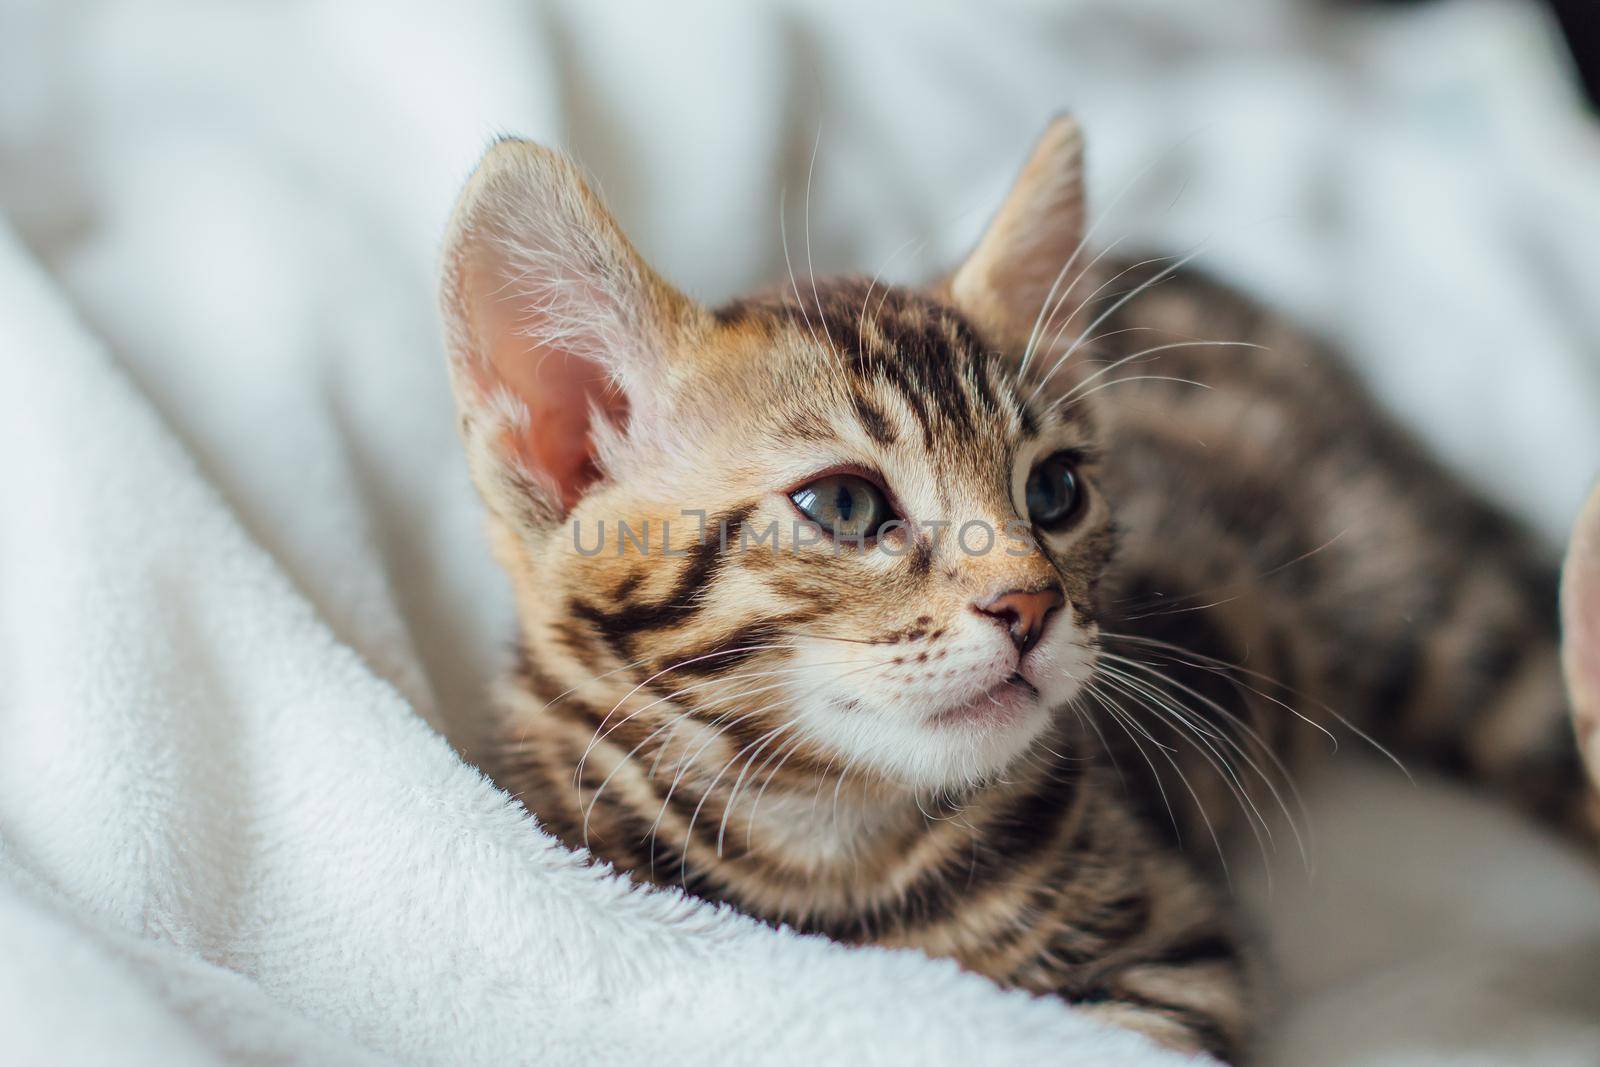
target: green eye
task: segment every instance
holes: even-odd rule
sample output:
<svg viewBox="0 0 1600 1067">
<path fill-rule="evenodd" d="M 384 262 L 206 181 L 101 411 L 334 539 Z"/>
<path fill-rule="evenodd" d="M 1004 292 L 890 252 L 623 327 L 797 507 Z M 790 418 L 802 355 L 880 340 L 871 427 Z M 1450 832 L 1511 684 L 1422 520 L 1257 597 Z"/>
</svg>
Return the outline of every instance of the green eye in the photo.
<svg viewBox="0 0 1600 1067">
<path fill-rule="evenodd" d="M 822 477 L 791 492 L 789 498 L 802 515 L 839 538 L 846 540 L 866 540 L 876 535 L 880 528 L 895 517 L 883 491 L 871 481 L 858 475 L 840 473 Z"/>
<path fill-rule="evenodd" d="M 1025 489 L 1025 501 L 1030 522 L 1037 528 L 1052 531 L 1062 529 L 1079 511 L 1084 496 L 1074 470 L 1073 456 L 1066 452 L 1056 452 L 1040 462 L 1029 475 Z"/>
</svg>

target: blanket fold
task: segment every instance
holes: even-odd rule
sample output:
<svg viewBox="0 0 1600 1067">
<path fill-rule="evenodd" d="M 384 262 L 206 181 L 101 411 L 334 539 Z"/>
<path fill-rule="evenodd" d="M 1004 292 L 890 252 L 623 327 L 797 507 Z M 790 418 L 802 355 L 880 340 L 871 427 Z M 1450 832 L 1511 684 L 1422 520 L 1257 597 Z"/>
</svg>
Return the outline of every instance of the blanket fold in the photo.
<svg viewBox="0 0 1600 1067">
<path fill-rule="evenodd" d="M 453 749 L 478 724 L 512 624 L 455 439 L 433 308 L 434 245 L 458 183 L 490 134 L 513 131 L 573 148 L 652 259 L 707 300 L 783 277 L 787 262 L 915 279 L 955 260 L 1046 115 L 1070 104 L 1088 130 L 1091 189 L 1105 213 L 1095 240 L 1172 251 L 1210 240 L 1202 262 L 1349 348 L 1383 397 L 1470 477 L 1553 535 L 1566 527 L 1600 457 L 1600 136 L 1578 108 L 1536 9 L 1506 0 L 1453 0 L 1404 14 L 1271 1 L 1103 0 L 1003 6 L 694 3 L 686 6 L 491 3 L 437 14 L 366 1 L 278 6 L 0 3 L 0 602 L 0 1062 L 23 1064 L 570 1063 L 1170 1064 L 1184 1061 L 1056 1001 L 1004 993 L 944 961 L 799 937 L 671 893 L 638 890 L 557 845 Z M 1435 786 L 1416 791 L 1369 771 L 1322 792 L 1315 877 L 1284 856 L 1235 864 L 1255 916 L 1281 946 L 1274 988 L 1290 1005 L 1267 1030 L 1263 1064 L 1505 1062 L 1507 1044 L 1548 1067 L 1589 1062 L 1600 1043 L 1600 883 L 1567 853 Z M 1534 959 L 1562 983 L 1508 981 L 1510 961 Z"/>
</svg>

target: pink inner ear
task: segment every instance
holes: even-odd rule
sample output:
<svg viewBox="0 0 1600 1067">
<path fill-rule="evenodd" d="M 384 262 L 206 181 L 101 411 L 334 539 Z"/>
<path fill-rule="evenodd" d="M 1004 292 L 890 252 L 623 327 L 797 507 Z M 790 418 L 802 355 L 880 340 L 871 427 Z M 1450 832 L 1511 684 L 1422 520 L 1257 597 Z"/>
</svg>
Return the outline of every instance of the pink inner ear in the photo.
<svg viewBox="0 0 1600 1067">
<path fill-rule="evenodd" d="M 1562 656 L 1581 743 L 1588 752 L 1593 743 L 1592 735 L 1600 724 L 1600 486 L 1590 496 L 1574 529 L 1563 570 L 1562 591 Z"/>
<path fill-rule="evenodd" d="M 506 436 L 505 447 L 523 464 L 558 487 L 563 508 L 571 508 L 599 476 L 590 429 L 591 411 L 597 409 L 619 426 L 629 414 L 626 398 L 600 365 L 555 344 L 539 342 L 530 327 L 538 323 L 502 283 L 476 288 L 484 277 L 498 278 L 496 271 L 471 271 L 467 289 L 492 295 L 473 301 L 473 328 L 482 353 L 470 369 L 485 399 L 501 387 L 524 404 L 529 416 L 524 429 Z"/>
<path fill-rule="evenodd" d="M 525 403 L 529 413 L 528 426 L 509 443 L 527 466 L 541 472 L 559 487 L 564 508 L 571 508 L 599 476 L 590 434 L 591 410 L 596 407 L 619 426 L 627 415 L 627 401 L 600 366 L 560 349 L 531 345 L 502 359 L 504 346 L 497 347 L 491 361 L 502 384 Z"/>
</svg>

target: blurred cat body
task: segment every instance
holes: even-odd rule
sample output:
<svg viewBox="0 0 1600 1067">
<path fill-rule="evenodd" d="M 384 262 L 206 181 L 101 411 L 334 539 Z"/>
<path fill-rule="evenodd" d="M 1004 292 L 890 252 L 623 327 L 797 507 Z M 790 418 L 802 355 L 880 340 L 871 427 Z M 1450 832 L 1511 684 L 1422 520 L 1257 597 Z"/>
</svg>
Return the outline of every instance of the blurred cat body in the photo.
<svg viewBox="0 0 1600 1067">
<path fill-rule="evenodd" d="M 853 278 L 811 280 L 710 311 L 678 292 L 648 268 L 564 157 L 522 141 L 494 145 L 460 199 L 446 249 L 443 296 L 453 380 L 472 473 L 488 508 L 493 546 L 515 589 L 522 634 L 497 721 L 476 758 L 554 834 L 635 876 L 843 941 L 921 948 L 1009 986 L 1057 996 L 1169 1045 L 1239 1060 L 1260 1011 L 1252 960 L 1225 892 L 1219 840 L 1232 827 L 1289 841 L 1297 830 L 1289 770 L 1351 731 L 1480 780 L 1549 823 L 1588 837 L 1598 825 L 1565 694 L 1556 621 L 1557 572 L 1514 524 L 1469 494 L 1386 420 L 1339 363 L 1285 323 L 1170 261 L 1112 262 L 1085 249 L 1080 134 L 1065 118 L 1051 125 L 974 253 L 948 277 L 922 291 Z M 1568 620 L 1592 618 L 1594 538 L 1578 538 L 1567 577 Z M 1596 644 L 1565 651 L 1574 693 L 1594 691 Z"/>
</svg>

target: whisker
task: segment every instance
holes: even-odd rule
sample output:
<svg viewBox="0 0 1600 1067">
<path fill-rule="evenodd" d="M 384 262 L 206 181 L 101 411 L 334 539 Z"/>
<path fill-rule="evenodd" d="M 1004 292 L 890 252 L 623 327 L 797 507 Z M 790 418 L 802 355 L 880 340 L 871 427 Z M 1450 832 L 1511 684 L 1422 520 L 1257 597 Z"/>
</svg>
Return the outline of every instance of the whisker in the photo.
<svg viewBox="0 0 1600 1067">
<path fill-rule="evenodd" d="M 688 853 L 694 825 L 706 802 L 715 794 L 716 788 L 722 778 L 739 760 L 744 753 L 756 747 L 756 753 L 751 756 L 751 761 L 760 750 L 757 746 L 763 747 L 774 738 L 793 726 L 794 721 L 783 723 L 759 737 L 754 741 L 737 751 L 733 757 L 725 762 L 711 781 L 704 789 L 698 802 L 692 813 L 685 831 L 684 844 L 684 855 Z M 723 815 L 724 823 L 737 791 L 737 782 L 734 789 L 723 806 Z M 717 856 L 721 856 L 722 836 L 719 830 L 717 845 Z M 759 710 L 763 712 L 776 704 Z M 740 776 L 741 781 L 745 772 L 741 771 Z"/>
<path fill-rule="evenodd" d="M 1248 342 L 1201 339 L 1190 339 L 1149 347 L 1118 359 L 1087 377 L 1064 395 L 1052 402 L 1052 406 L 1062 405 L 1072 400 L 1086 386 L 1097 379 L 1113 372 L 1129 362 L 1166 351 L 1194 347 L 1223 348 L 1238 348 L 1254 350 L 1267 350 L 1265 346 Z M 1201 384 L 1193 381 L 1188 384 Z M 1138 380 L 1134 379 L 1115 379 L 1120 380 Z"/>
<path fill-rule="evenodd" d="M 718 858 L 722 858 L 724 842 L 728 819 L 735 809 L 738 797 L 744 781 L 762 750 L 789 730 L 795 729 L 798 724 L 794 719 L 781 724 L 767 734 L 751 754 L 735 781 L 723 806 L 723 811 L 718 830 L 715 852 Z M 735 761 L 739 758 L 736 754 Z"/>
<path fill-rule="evenodd" d="M 1025 372 L 1041 329 L 1041 323 L 1061 281 L 1075 260 L 1130 192 L 1158 165 L 1196 136 L 1197 131 L 1182 138 L 1152 158 L 1124 184 L 1120 190 L 1102 207 L 1097 210 L 1095 217 L 1076 245 L 1053 282 L 1041 306 L 1019 368 L 1019 375 Z M 1067 289 L 1068 294 L 1093 264 L 1092 261 Z M 1111 243 L 1111 248 L 1121 243 L 1125 237 Z M 1167 210 L 1175 206 L 1178 198 L 1174 198 Z"/>
<path fill-rule="evenodd" d="M 1276 575 L 1329 549 L 1354 528 L 1346 527 L 1323 543 L 1287 561 L 1246 579 L 1159 601 L 1164 606 L 1212 595 L 1240 586 L 1253 585 L 1265 579 Z M 1201 610 L 1209 606 L 1218 606 L 1237 598 L 1231 597 L 1198 608 L 1182 607 L 1136 615 L 1125 615 L 1125 619 L 1131 621 L 1194 610 Z"/>
<path fill-rule="evenodd" d="M 1069 708 L 1075 713 L 1080 721 L 1088 726 L 1097 737 L 1123 788 L 1124 795 L 1128 795 L 1129 789 L 1126 777 L 1117 758 L 1114 750 L 1092 716 L 1083 709 L 1079 701 L 1081 691 L 1074 694 L 1068 704 Z"/>
<path fill-rule="evenodd" d="M 1106 279 L 1061 322 L 1044 347 L 1046 351 L 1054 352 L 1060 349 L 1062 337 L 1079 315 L 1090 310 L 1098 300 L 1134 295 L 1166 279 L 1149 280 L 1131 288 L 1107 292 L 1119 279 L 1140 267 L 1173 259 L 1173 255 L 1147 258 L 1128 265 Z M 1103 339 L 1136 328 L 1123 328 L 1089 336 L 1080 336 L 1058 360 L 1037 384 L 1041 387 L 1049 382 L 1070 357 Z M 1151 327 L 1144 327 L 1149 332 L 1169 332 Z M 1091 332 L 1099 319 L 1085 333 Z"/>
<path fill-rule="evenodd" d="M 663 723 L 654 729 L 621 759 L 615 765 L 596 789 L 584 811 L 582 830 L 586 848 L 588 843 L 588 829 L 591 816 L 606 788 L 617 772 L 631 765 L 632 756 L 642 747 L 647 744 L 663 731 L 676 727 L 691 717 L 687 712 L 675 712 Z M 727 724 L 726 717 L 738 709 L 731 709 L 713 721 Z M 659 765 L 659 759 L 665 752 L 664 748 L 658 752 L 653 768 Z M 748 712 L 739 719 L 748 717 L 757 712 Z M 716 733 L 706 743 L 715 739 Z"/>
<path fill-rule="evenodd" d="M 1172 262 L 1154 275 L 1117 299 L 1091 322 L 1053 366 L 1050 372 L 1030 396 L 1030 400 L 1056 372 L 1082 345 L 1085 339 L 1108 318 L 1137 296 L 1174 274 L 1198 256 L 1205 249 L 1205 241 L 1195 249 Z M 1135 266 L 1140 266 L 1173 258 L 1169 256 L 1153 258 Z"/>
<path fill-rule="evenodd" d="M 817 333 L 799 289 L 790 254 L 786 228 L 786 187 L 780 190 L 780 235 L 787 271 L 796 302 L 808 331 L 816 347 L 829 351 L 834 351 L 831 345 L 825 347 Z"/>
<path fill-rule="evenodd" d="M 1301 815 L 1306 822 L 1306 832 L 1303 838 L 1294 817 L 1272 778 L 1258 765 L 1238 742 L 1224 732 L 1221 736 L 1228 741 L 1256 774 L 1272 795 L 1282 811 L 1296 840 L 1303 864 L 1308 873 L 1311 869 L 1310 852 L 1311 821 L 1309 811 L 1289 769 L 1271 745 L 1246 721 L 1235 715 L 1219 703 L 1150 665 L 1106 653 L 1101 654 L 1121 661 L 1148 674 L 1166 684 L 1176 687 L 1192 698 L 1198 700 L 1239 729 L 1267 758 L 1289 790 Z"/>
<path fill-rule="evenodd" d="M 857 321 L 858 335 L 858 343 L 864 343 L 864 334 L 866 318 L 866 310 L 874 289 L 892 264 L 904 252 L 915 244 L 918 250 L 927 243 L 926 239 L 910 238 L 897 247 L 872 277 L 863 298 Z"/>
<path fill-rule="evenodd" d="M 667 721 L 654 729 L 617 764 L 601 783 L 591 798 L 584 813 L 583 826 L 584 840 L 588 841 L 588 824 L 594 808 L 613 776 L 630 761 L 632 756 L 664 730 L 678 726 L 685 720 L 694 718 L 689 711 L 674 711 Z M 695 758 L 719 737 L 726 727 L 782 704 L 778 702 L 747 712 L 730 722 L 727 717 L 739 709 L 733 708 L 716 716 L 707 725 L 711 734 L 694 753 Z M 759 693 L 783 688 L 788 682 L 781 682 L 773 685 L 747 688 L 715 698 L 700 705 L 699 711 L 720 704 L 744 700 Z M 669 694 L 634 712 L 606 732 L 605 737 L 643 711 L 688 690 L 681 690 L 673 694 Z M 574 773 L 574 782 L 580 781 L 582 768 L 596 745 L 603 739 L 597 732 L 578 763 Z M 749 673 L 752 678 L 762 679 L 782 674 L 799 673 L 810 668 L 796 668 Z M 666 797 L 668 801 L 686 769 L 685 760 L 690 758 L 687 754 L 679 759 L 678 770 Z M 656 756 L 650 776 L 654 778 L 663 750 Z M 835 663 L 811 666 L 838 666 L 850 661 L 839 661 Z M 713 679 L 694 688 L 727 680 Z M 845 676 L 855 672 L 845 672 Z"/>
<path fill-rule="evenodd" d="M 678 698 L 689 690 L 685 689 L 668 694 L 633 712 L 601 733 L 598 729 L 592 737 L 589 745 L 575 767 L 573 778 L 575 783 L 580 779 L 588 757 L 596 746 L 630 721 L 652 708 L 664 702 Z M 693 711 L 704 711 L 719 704 L 735 702 L 756 694 L 782 688 L 787 683 L 776 683 L 772 685 L 745 689 L 735 693 L 713 698 L 698 705 Z M 672 709 L 670 723 L 675 724 L 694 717 L 691 710 L 679 711 Z M 715 679 L 703 684 L 713 684 L 724 679 Z M 777 672 L 768 672 L 760 676 L 765 677 Z M 660 731 L 660 726 L 651 736 Z"/>
<path fill-rule="evenodd" d="M 1248 820 L 1253 816 L 1252 828 L 1257 821 L 1269 842 L 1272 838 L 1270 827 L 1243 785 L 1230 758 L 1211 741 L 1220 735 L 1197 729 L 1195 723 L 1172 700 L 1151 687 L 1109 667 L 1103 667 L 1109 684 L 1134 700 L 1140 706 L 1156 715 L 1192 746 L 1217 772 L 1241 806 Z"/>
<path fill-rule="evenodd" d="M 603 716 L 597 728 L 597 732 L 577 762 L 575 773 L 580 773 L 595 745 L 601 738 L 598 731 L 604 729 L 612 716 L 634 695 L 647 685 L 668 673 L 705 660 L 739 652 L 748 653 L 754 651 L 770 650 L 790 647 L 780 644 L 763 646 L 747 646 L 742 649 L 726 650 L 710 653 L 683 661 L 657 672 L 640 682 L 631 689 Z M 647 707 L 653 706 L 662 700 L 657 700 Z M 622 721 L 628 721 L 632 714 Z"/>
<path fill-rule="evenodd" d="M 767 645 L 754 645 L 716 651 L 677 662 L 652 674 L 634 686 L 606 715 L 613 713 L 629 698 L 645 686 L 668 673 L 699 662 L 723 656 L 789 648 L 786 644 L 776 643 Z"/>
<path fill-rule="evenodd" d="M 1211 390 L 1212 386 L 1195 380 L 1176 376 L 1150 375 L 1140 375 L 1113 379 L 1103 383 L 1075 398 L 1072 403 L 1080 403 L 1095 393 L 1115 385 L 1141 381 L 1162 381 L 1188 385 L 1204 389 Z"/>
<path fill-rule="evenodd" d="M 1127 239 L 1126 235 L 1110 243 L 1084 266 L 1057 298 L 1056 290 L 1065 274 L 1085 246 L 1088 237 L 1080 241 L 1054 281 L 1042 304 L 1019 365 L 1018 374 L 1019 380 L 1026 374 L 1029 361 L 1057 315 L 1077 286 L 1097 264 Z M 1070 322 L 1084 304 L 1070 313 L 1066 321 Z M 1086 304 L 1103 289 L 1103 284 L 1091 294 Z"/>
<path fill-rule="evenodd" d="M 664 815 L 672 797 L 683 780 L 689 769 L 712 743 L 725 734 L 725 728 L 784 705 L 785 701 L 779 700 L 747 712 L 730 721 L 725 721 L 726 716 L 720 716 L 711 724 L 714 728 L 711 735 L 692 753 L 687 753 L 679 759 L 673 779 L 668 788 L 650 832 L 653 839 L 659 828 L 661 819 Z M 704 790 L 695 810 L 696 816 L 713 792 L 721 778 L 733 761 L 729 761 Z M 872 662 L 842 673 L 839 677 L 843 678 L 885 665 L 878 662 Z M 695 817 L 691 817 L 689 829 L 691 833 Z"/>
<path fill-rule="evenodd" d="M 1182 825 L 1178 819 L 1160 773 L 1129 725 L 1129 719 L 1108 696 L 1100 692 L 1095 686 L 1100 677 L 1096 676 L 1081 690 L 1099 705 L 1128 738 L 1150 769 L 1151 777 L 1164 806 L 1175 834 L 1181 841 L 1184 836 Z M 1209 828 L 1210 824 L 1193 790 L 1185 779 L 1185 785 Z M 1138 723 L 1134 722 L 1132 726 L 1161 749 L 1165 748 L 1148 735 Z M 1220 842 L 1212 829 L 1212 837 L 1217 849 L 1219 859 L 1223 857 Z M 1177 766 L 1167 753 L 1162 752 L 1177 772 Z"/>
<path fill-rule="evenodd" d="M 1047 347 L 1047 351 L 1054 351 L 1059 344 L 1061 334 L 1076 318 L 1079 313 L 1092 305 L 1101 294 L 1125 275 L 1141 267 L 1171 260 L 1173 256 L 1156 256 L 1147 258 L 1125 266 L 1115 274 L 1103 281 L 1079 306 L 1071 312 Z M 1088 329 L 1069 350 L 1061 355 L 1039 381 L 1028 397 L 1030 404 L 1060 368 L 1085 342 L 1084 338 L 1105 319 L 1105 315 L 1093 321 Z M 1137 286 L 1122 295 L 1127 297 L 1137 293 L 1145 286 Z"/>
<path fill-rule="evenodd" d="M 1199 661 L 1196 665 L 1208 663 L 1223 671 L 1236 671 L 1262 681 L 1292 695 L 1308 700 L 1394 765 L 1415 785 L 1415 780 L 1408 768 L 1394 753 L 1349 719 L 1321 700 L 1261 672 L 1198 653 L 1179 645 L 1139 635 L 1113 633 L 1102 631 L 1102 637 L 1133 642 L 1164 649 Z M 1337 749 L 1337 739 L 1330 731 L 1294 707 L 1259 690 L 1250 690 L 1276 704 L 1305 723 L 1327 736 Z"/>
<path fill-rule="evenodd" d="M 766 780 L 756 796 L 746 820 L 747 835 L 746 840 L 746 849 L 752 848 L 754 828 L 760 805 L 767 790 L 790 758 L 799 751 L 806 739 L 804 732 L 798 731 L 789 739 L 787 751 L 782 745 L 774 751 L 784 753 L 777 764 L 767 776 Z M 767 767 L 764 763 L 758 774 Z"/>
<path fill-rule="evenodd" d="M 1223 776 L 1233 795 L 1248 818 L 1252 815 L 1261 827 L 1259 832 L 1252 823 L 1252 829 L 1263 849 L 1264 862 L 1266 842 L 1261 840 L 1261 832 L 1265 833 L 1266 841 L 1276 842 L 1270 826 L 1240 777 L 1230 758 L 1205 737 L 1213 737 L 1231 747 L 1271 792 L 1281 807 L 1298 843 L 1303 860 L 1305 856 L 1304 843 L 1291 813 L 1271 780 L 1238 742 L 1226 733 L 1200 732 L 1193 721 L 1169 695 L 1122 672 L 1114 674 L 1125 684 L 1155 703 L 1145 705 L 1152 711 L 1165 718 L 1182 734 L 1186 731 L 1193 735 L 1190 743 L 1202 745 L 1221 763 L 1220 767 L 1205 751 L 1199 752 Z M 1110 674 L 1115 668 L 1106 667 Z"/>
<path fill-rule="evenodd" d="M 1178 776 L 1199 814 L 1211 840 L 1228 885 L 1232 886 L 1231 875 L 1218 833 L 1197 793 L 1173 755 L 1174 750 L 1157 743 L 1162 756 Z M 1167 795 L 1161 779 L 1152 762 L 1139 743 L 1127 729 L 1130 722 L 1143 734 L 1143 730 L 1133 719 L 1117 708 L 1115 702 L 1101 694 L 1101 704 L 1128 735 L 1148 764 L 1176 832 L 1182 837 L 1182 831 Z M 1093 691 L 1093 681 L 1089 689 Z"/>
<path fill-rule="evenodd" d="M 822 129 L 819 122 L 808 169 L 803 215 L 804 219 L 804 233 L 808 274 L 818 313 L 818 319 L 828 340 L 828 347 L 838 361 L 843 362 L 843 358 L 831 335 L 823 310 L 817 286 L 815 270 L 812 260 L 811 241 L 809 227 L 811 193 L 816 159 L 820 144 Z"/>
</svg>

